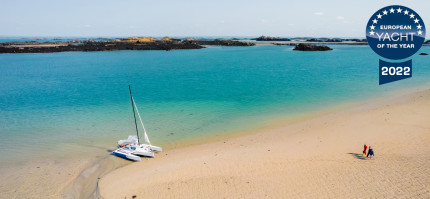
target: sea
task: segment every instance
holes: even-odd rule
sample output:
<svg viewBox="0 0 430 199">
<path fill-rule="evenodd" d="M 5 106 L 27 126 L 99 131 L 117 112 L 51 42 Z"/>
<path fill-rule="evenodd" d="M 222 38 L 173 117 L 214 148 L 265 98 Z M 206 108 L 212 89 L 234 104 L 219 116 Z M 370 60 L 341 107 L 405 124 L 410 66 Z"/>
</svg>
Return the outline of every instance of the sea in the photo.
<svg viewBox="0 0 430 199">
<path fill-rule="evenodd" d="M 209 47 L 202 49 L 162 51 L 132 51 L 76 52 L 13 54 L 0 54 L 0 147 L 0 163 L 7 167 L 37 159 L 54 159 L 66 156 L 91 156 L 91 150 L 102 150 L 108 157 L 117 146 L 117 141 L 136 134 L 134 119 L 129 93 L 129 85 L 152 144 L 166 148 L 195 139 L 201 140 L 251 131 L 277 118 L 287 117 L 326 109 L 347 103 L 379 97 L 391 92 L 410 89 L 430 83 L 430 56 L 413 55 L 413 77 L 408 79 L 383 85 L 378 84 L 378 69 L 379 57 L 366 45 L 329 45 L 335 50 L 322 52 L 307 52 L 293 51 L 291 46 L 258 45 L 250 47 Z M 430 52 L 430 47 L 424 45 L 419 52 Z M 140 136 L 144 130 L 139 127 Z M 9 41 L 7 37 L 2 42 Z"/>
</svg>

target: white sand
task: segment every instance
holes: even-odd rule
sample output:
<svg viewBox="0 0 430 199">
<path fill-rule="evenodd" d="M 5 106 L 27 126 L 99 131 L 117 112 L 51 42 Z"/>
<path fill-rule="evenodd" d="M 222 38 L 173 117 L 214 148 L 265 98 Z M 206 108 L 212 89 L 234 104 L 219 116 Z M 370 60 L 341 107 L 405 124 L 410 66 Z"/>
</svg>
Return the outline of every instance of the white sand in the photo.
<svg viewBox="0 0 430 199">
<path fill-rule="evenodd" d="M 430 90 L 429 90 L 390 99 L 384 99 L 358 104 L 352 107 L 301 120 L 258 133 L 184 148 L 173 149 L 157 154 L 154 159 L 145 159 L 141 162 L 131 164 L 110 173 L 99 181 L 100 194 L 105 198 L 131 198 L 135 195 L 139 198 L 430 198 Z M 364 143 L 373 147 L 375 151 L 375 157 L 372 161 L 361 156 Z"/>
</svg>

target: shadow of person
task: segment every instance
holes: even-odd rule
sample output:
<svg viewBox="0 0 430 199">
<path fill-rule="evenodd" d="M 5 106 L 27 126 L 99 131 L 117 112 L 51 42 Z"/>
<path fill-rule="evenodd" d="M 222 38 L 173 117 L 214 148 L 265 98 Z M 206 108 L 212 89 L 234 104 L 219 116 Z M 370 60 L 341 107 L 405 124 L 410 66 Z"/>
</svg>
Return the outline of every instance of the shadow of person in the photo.
<svg viewBox="0 0 430 199">
<path fill-rule="evenodd" d="M 355 158 L 358 159 L 365 160 L 366 158 L 362 155 L 364 154 L 352 153 L 346 153 L 349 154 Z"/>
</svg>

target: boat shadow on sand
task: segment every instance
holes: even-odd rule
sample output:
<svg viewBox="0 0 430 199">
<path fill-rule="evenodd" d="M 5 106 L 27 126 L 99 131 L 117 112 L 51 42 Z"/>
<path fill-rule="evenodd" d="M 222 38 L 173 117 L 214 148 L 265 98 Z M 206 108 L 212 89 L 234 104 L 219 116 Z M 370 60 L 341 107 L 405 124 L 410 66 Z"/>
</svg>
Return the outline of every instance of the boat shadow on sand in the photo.
<svg viewBox="0 0 430 199">
<path fill-rule="evenodd" d="M 346 153 L 349 154 L 353 157 L 357 159 L 363 160 L 367 160 L 366 159 L 363 155 L 364 154 L 352 153 Z"/>
</svg>

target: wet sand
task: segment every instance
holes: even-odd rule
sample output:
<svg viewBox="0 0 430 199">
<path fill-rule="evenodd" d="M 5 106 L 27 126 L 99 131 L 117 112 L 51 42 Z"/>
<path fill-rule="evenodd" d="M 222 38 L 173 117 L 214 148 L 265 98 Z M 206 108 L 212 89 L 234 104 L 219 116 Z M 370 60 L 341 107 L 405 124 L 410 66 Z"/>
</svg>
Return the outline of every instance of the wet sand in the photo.
<svg viewBox="0 0 430 199">
<path fill-rule="evenodd" d="M 98 181 L 100 177 L 115 169 L 131 163 L 129 161 L 117 158 L 111 155 L 105 150 L 94 151 L 94 148 L 90 148 L 87 153 L 80 156 L 66 154 L 61 158 L 56 156 L 49 158 L 25 160 L 19 163 L 15 162 L 10 163 L 2 162 L 0 169 L 0 198 L 98 198 Z"/>
</svg>

